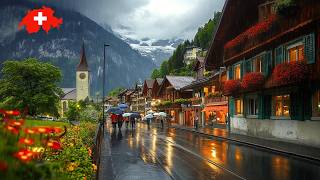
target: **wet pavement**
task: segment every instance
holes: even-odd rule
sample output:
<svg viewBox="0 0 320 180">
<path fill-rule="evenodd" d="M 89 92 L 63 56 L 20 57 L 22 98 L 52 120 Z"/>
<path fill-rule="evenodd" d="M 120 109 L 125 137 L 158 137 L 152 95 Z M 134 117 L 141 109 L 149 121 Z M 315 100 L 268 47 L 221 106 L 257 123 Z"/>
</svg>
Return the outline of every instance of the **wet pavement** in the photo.
<svg viewBox="0 0 320 180">
<path fill-rule="evenodd" d="M 294 179 L 301 180 L 320 179 L 320 163 L 306 160 L 257 148 L 236 144 L 225 140 L 208 138 L 192 132 L 184 131 L 171 128 L 160 129 L 154 125 L 149 128 L 144 124 L 139 123 L 135 130 L 122 128 L 122 131 L 113 131 L 110 127 L 106 128 L 105 142 L 105 146 L 102 151 L 102 157 L 100 169 L 100 179 L 150 179 L 154 180 L 159 179 L 179 179 L 183 180 L 206 179 L 257 179 L 261 180 L 266 179 Z"/>
</svg>

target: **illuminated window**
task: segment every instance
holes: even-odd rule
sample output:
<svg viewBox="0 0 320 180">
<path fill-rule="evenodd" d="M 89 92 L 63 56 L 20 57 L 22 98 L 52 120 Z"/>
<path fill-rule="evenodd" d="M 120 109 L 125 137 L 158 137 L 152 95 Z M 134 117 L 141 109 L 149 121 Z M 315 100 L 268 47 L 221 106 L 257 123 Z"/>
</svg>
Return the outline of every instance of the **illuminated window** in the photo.
<svg viewBox="0 0 320 180">
<path fill-rule="evenodd" d="M 256 72 L 262 72 L 262 56 L 259 56 L 255 58 L 253 62 L 253 68 L 254 66 L 253 71 Z"/>
<path fill-rule="evenodd" d="M 289 117 L 290 115 L 290 96 L 288 95 L 281 95 L 279 96 L 275 96 L 273 97 L 274 105 L 274 114 L 275 116 L 279 116 L 282 117 L 280 116 Z"/>
<path fill-rule="evenodd" d="M 313 99 L 313 112 L 312 116 L 315 117 L 320 117 L 320 90 L 318 90 L 315 94 L 314 92 Z"/>
<path fill-rule="evenodd" d="M 249 98 L 247 102 L 248 102 L 248 106 L 247 106 L 248 108 L 247 113 L 248 111 L 248 115 L 258 115 L 258 102 L 256 98 Z"/>
<path fill-rule="evenodd" d="M 210 92 L 215 93 L 215 88 L 217 87 L 214 86 L 213 85 L 211 90 L 213 90 Z"/>
<path fill-rule="evenodd" d="M 243 114 L 243 107 L 242 100 L 240 99 L 236 99 L 235 102 L 235 113 L 236 115 L 240 115 Z"/>
<path fill-rule="evenodd" d="M 298 43 L 294 45 L 290 46 L 287 48 L 288 60 L 290 62 L 299 61 L 303 61 L 304 59 L 304 46 L 302 42 L 300 43 Z"/>
<path fill-rule="evenodd" d="M 241 68 L 240 64 L 239 64 L 235 66 L 234 69 L 234 79 L 236 80 L 240 80 L 241 78 Z"/>
</svg>

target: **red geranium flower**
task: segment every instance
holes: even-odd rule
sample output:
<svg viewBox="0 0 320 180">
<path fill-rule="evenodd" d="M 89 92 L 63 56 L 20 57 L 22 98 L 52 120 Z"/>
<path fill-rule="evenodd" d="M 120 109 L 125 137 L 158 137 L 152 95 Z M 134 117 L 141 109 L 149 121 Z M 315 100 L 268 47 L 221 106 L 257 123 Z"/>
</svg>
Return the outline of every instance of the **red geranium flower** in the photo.
<svg viewBox="0 0 320 180">
<path fill-rule="evenodd" d="M 52 141 L 52 140 L 48 142 L 47 145 L 49 147 L 56 150 L 61 149 L 61 143 L 57 141 Z"/>
<path fill-rule="evenodd" d="M 237 93 L 240 89 L 240 81 L 238 80 L 229 80 L 225 82 L 224 87 L 224 94 L 227 95 L 232 95 Z"/>
<path fill-rule="evenodd" d="M 15 127 L 10 125 L 6 125 L 5 128 L 9 131 L 14 134 L 18 134 L 19 133 L 19 129 L 18 129 Z"/>
<path fill-rule="evenodd" d="M 264 82 L 265 79 L 263 74 L 259 72 L 253 72 L 245 74 L 242 80 L 241 86 L 243 89 L 250 90 L 255 90 L 261 88 L 263 86 Z"/>
<path fill-rule="evenodd" d="M 303 62 L 292 62 L 288 63 L 283 63 L 278 65 L 274 68 L 272 76 L 273 78 L 273 82 L 277 85 L 284 85 L 295 84 L 300 83 L 304 81 L 308 78 L 309 72 L 307 65 Z"/>
<path fill-rule="evenodd" d="M 14 156 L 19 159 L 19 160 L 24 161 L 26 162 L 31 160 L 33 155 L 33 152 L 27 149 L 23 149 L 19 150 L 17 153 L 16 152 Z"/>
</svg>

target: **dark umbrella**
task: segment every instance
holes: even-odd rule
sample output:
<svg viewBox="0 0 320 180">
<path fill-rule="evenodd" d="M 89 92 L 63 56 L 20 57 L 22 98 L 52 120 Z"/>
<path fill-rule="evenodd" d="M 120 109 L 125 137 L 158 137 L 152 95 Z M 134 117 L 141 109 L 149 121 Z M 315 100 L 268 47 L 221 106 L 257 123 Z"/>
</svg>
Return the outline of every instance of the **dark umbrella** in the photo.
<svg viewBox="0 0 320 180">
<path fill-rule="evenodd" d="M 118 114 L 122 114 L 123 112 L 123 110 L 121 108 L 117 107 L 112 107 L 110 108 L 105 112 L 109 113 Z"/>
<path fill-rule="evenodd" d="M 123 103 L 121 104 L 119 104 L 118 107 L 122 109 L 127 109 L 128 107 L 128 105 Z"/>
<path fill-rule="evenodd" d="M 140 118 L 141 118 L 141 115 L 140 114 L 136 112 L 132 112 L 131 116 L 129 117 Z"/>
</svg>

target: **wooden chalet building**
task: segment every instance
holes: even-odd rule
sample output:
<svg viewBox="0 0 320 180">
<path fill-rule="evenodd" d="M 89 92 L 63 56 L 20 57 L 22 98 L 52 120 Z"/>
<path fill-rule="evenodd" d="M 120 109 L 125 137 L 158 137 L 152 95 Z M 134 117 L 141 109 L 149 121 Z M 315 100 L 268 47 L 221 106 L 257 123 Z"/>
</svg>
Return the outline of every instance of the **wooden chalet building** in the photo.
<svg viewBox="0 0 320 180">
<path fill-rule="evenodd" d="M 157 95 L 161 102 L 171 102 L 172 104 L 164 108 L 163 107 L 157 110 L 163 110 L 170 114 L 174 119 L 173 123 L 182 124 L 180 125 L 184 124 L 184 117 L 182 111 L 182 105 L 174 102 L 179 99 L 188 99 L 192 97 L 192 91 L 183 91 L 182 88 L 190 84 L 195 80 L 193 77 L 185 76 L 165 76 L 161 84 Z"/>
<path fill-rule="evenodd" d="M 228 79 L 225 84 L 224 93 L 229 96 L 229 108 L 231 124 L 231 132 L 264 138 L 269 138 L 305 144 L 320 147 L 319 131 L 320 127 L 320 48 L 320 0 L 296 0 L 294 4 L 287 6 L 277 7 L 275 1 L 265 0 L 249 0 L 245 2 L 237 0 L 226 0 L 221 19 L 206 59 L 206 67 L 212 69 L 226 66 Z"/>
<path fill-rule="evenodd" d="M 157 104 L 158 106 L 161 101 L 158 96 L 158 92 L 162 83 L 163 79 L 164 78 L 156 78 L 153 83 L 151 93 L 152 100 L 151 103 L 151 109 L 154 111 L 158 110 L 157 109 Z"/>
<path fill-rule="evenodd" d="M 152 91 L 154 83 L 157 80 L 149 79 L 147 80 L 145 80 L 143 85 L 143 89 L 142 90 L 143 96 L 145 99 L 145 110 L 146 112 L 150 110 L 151 110 L 151 103 L 153 98 L 152 97 Z"/>
</svg>

